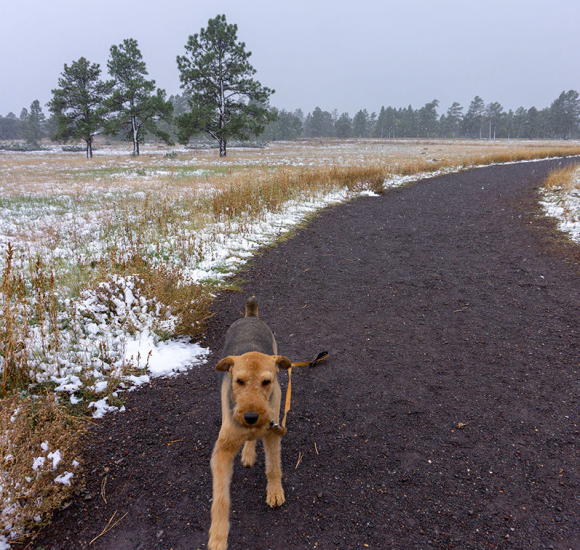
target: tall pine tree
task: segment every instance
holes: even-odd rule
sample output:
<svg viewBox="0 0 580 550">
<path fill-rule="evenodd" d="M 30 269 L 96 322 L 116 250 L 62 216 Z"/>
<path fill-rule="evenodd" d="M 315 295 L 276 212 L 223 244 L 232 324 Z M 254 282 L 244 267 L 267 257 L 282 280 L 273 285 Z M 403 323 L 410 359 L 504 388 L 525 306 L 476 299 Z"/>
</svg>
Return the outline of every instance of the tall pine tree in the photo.
<svg viewBox="0 0 580 550">
<path fill-rule="evenodd" d="M 227 156 L 227 141 L 233 138 L 248 139 L 263 132 L 266 124 L 276 117 L 267 107 L 269 97 L 274 91 L 262 85 L 252 78 L 256 71 L 249 62 L 250 52 L 246 51 L 245 44 L 237 39 L 237 25 L 227 23 L 225 15 L 219 15 L 208 21 L 208 27 L 189 37 L 186 47 L 186 56 L 177 56 L 177 62 L 180 73 L 181 86 L 188 95 L 190 111 L 178 117 L 179 136 L 180 142 L 187 142 L 191 136 L 204 131 L 219 143 L 220 156 Z"/>
<path fill-rule="evenodd" d="M 171 142 L 169 135 L 158 127 L 157 123 L 162 120 L 168 122 L 173 111 L 173 104 L 165 99 L 166 94 L 164 90 L 156 89 L 155 81 L 145 79 L 148 73 L 136 40 L 132 39 L 126 39 L 119 46 L 113 45 L 110 50 L 110 57 L 107 65 L 109 72 L 113 79 L 113 90 L 111 95 L 105 102 L 105 107 L 110 115 L 105 125 L 105 132 L 109 134 L 116 134 L 120 131 L 125 132 L 125 138 L 133 143 L 133 156 L 139 156 L 139 145 L 143 140 L 146 133 L 154 134 L 167 143 Z"/>
<path fill-rule="evenodd" d="M 62 76 L 59 80 L 59 88 L 52 90 L 53 98 L 48 104 L 49 109 L 56 117 L 56 131 L 52 138 L 65 141 L 72 140 L 85 140 L 86 146 L 87 158 L 92 158 L 92 145 L 94 136 L 103 125 L 106 111 L 103 106 L 103 102 L 110 92 L 111 85 L 100 80 L 101 71 L 98 64 L 91 64 L 83 56 L 77 61 L 73 62 L 70 67 L 65 64 Z"/>
</svg>

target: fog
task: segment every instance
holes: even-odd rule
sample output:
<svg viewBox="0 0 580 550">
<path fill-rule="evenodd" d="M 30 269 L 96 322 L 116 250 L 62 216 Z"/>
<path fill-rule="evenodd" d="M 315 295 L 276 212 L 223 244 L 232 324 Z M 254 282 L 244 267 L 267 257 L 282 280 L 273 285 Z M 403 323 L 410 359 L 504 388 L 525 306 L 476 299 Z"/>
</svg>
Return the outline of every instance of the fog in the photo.
<svg viewBox="0 0 580 550">
<path fill-rule="evenodd" d="M 260 83 L 276 90 L 270 103 L 278 108 L 312 110 L 316 107 L 354 114 L 359 108 L 377 112 L 381 106 L 419 107 L 434 99 L 440 100 L 440 113 L 456 100 L 466 108 L 476 94 L 487 102 L 498 101 L 507 109 L 525 106 L 547 107 L 563 90 L 580 90 L 580 34 L 577 27 L 580 16 L 580 3 L 576 0 L 494 0 L 468 2 L 457 0 L 357 0 L 280 1 L 246 0 L 200 1 L 196 0 L 136 1 L 103 0 L 91 3 L 68 0 L 3 2 L 0 8 L 0 115 L 17 114 L 37 98 L 44 107 L 65 65 L 82 57 L 101 65 L 105 77 L 109 48 L 127 38 L 137 39 L 151 77 L 169 94 L 180 93 L 176 56 L 182 55 L 188 37 L 207 25 L 208 19 L 222 13 L 239 26 L 238 36 L 253 54 L 251 60 Z"/>
</svg>

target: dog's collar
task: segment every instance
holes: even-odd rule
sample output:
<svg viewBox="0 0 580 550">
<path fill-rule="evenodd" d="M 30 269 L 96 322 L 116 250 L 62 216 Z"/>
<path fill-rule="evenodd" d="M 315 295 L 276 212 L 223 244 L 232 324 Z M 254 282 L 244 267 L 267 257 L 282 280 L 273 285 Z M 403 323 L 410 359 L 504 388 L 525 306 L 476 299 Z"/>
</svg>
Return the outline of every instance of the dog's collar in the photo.
<svg viewBox="0 0 580 550">
<path fill-rule="evenodd" d="M 272 430 L 276 435 L 282 436 L 286 435 L 287 431 L 288 430 L 284 427 L 279 425 L 280 424 L 275 423 L 274 419 L 273 418 L 270 422 L 270 426 L 269 426 L 268 430 Z"/>
</svg>

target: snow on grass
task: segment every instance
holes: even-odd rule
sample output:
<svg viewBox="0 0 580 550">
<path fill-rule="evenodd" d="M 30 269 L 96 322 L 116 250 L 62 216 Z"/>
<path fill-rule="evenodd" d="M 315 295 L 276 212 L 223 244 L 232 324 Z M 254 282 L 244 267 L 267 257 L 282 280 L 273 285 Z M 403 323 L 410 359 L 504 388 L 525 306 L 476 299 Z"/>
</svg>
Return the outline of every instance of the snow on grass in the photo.
<svg viewBox="0 0 580 550">
<path fill-rule="evenodd" d="M 580 242 L 580 167 L 576 166 L 573 170 L 566 170 L 565 181 L 560 185 L 553 185 L 548 188 L 543 188 L 541 204 L 547 216 L 555 218 L 558 222 L 558 228 L 569 236 L 574 242 Z"/>
<path fill-rule="evenodd" d="M 70 297 L 57 288 L 54 295 L 59 332 L 51 341 L 49 337 L 52 332 L 48 320 L 31 324 L 25 340 L 29 366 L 34 373 L 34 384 L 39 385 L 51 384 L 58 394 L 67 395 L 72 405 L 84 401 L 95 417 L 118 408 L 107 401 L 112 385 L 118 385 L 121 390 L 145 383 L 153 377 L 175 375 L 203 362 L 208 352 L 197 344 L 177 339 L 166 340 L 161 336 L 175 332 L 176 319 L 169 310 L 153 298 L 143 295 L 136 276 L 113 275 L 110 279 L 81 292 L 78 297 Z M 233 273 L 260 247 L 270 243 L 318 209 L 347 200 L 352 194 L 343 189 L 316 199 L 288 202 L 279 212 L 266 214 L 252 223 L 247 220 L 209 224 L 194 233 L 196 241 L 203 244 L 203 255 L 184 257 L 177 241 L 183 242 L 183 235 L 165 235 L 161 242 L 151 243 L 142 247 L 153 265 L 157 263 L 175 267 L 184 283 L 211 281 L 221 281 Z M 45 263 L 67 271 L 76 263 L 86 262 L 89 257 L 99 259 L 108 244 L 98 239 L 104 230 L 95 211 L 89 224 L 87 212 L 69 213 L 59 201 L 34 200 L 24 208 L 16 208 L 0 220 L 1 233 L 7 234 L 12 224 L 26 225 L 26 230 L 20 232 L 20 251 L 16 263 L 24 273 L 30 270 L 31 257 L 43 256 Z M 129 250 L 121 238 L 114 241 L 121 256 Z M 49 227 L 60 235 L 55 242 L 46 236 Z M 29 230 L 43 217 L 47 218 L 36 231 Z M 30 319 L 35 312 L 25 312 Z"/>
<path fill-rule="evenodd" d="M 123 390 L 145 383 L 155 376 L 172 376 L 202 363 L 208 352 L 197 344 L 181 339 L 164 340 L 159 334 L 173 334 L 177 319 L 156 300 L 142 294 L 137 277 L 113 275 L 110 280 L 99 283 L 95 288 L 82 291 L 77 298 L 59 298 L 59 323 L 63 327 L 59 330 L 57 345 L 48 346 L 46 337 L 50 330 L 47 323 L 32 325 L 26 339 L 30 367 L 34 372 L 34 383 L 41 385 L 52 384 L 58 394 L 67 395 L 72 404 L 77 404 L 88 397 L 103 395 L 101 399 L 92 399 L 86 403 L 95 418 L 118 408 L 105 397 L 115 383 Z M 206 255 L 189 263 L 183 263 L 178 256 L 168 253 L 162 260 L 179 268 L 182 280 L 188 282 L 220 281 L 234 273 L 258 248 L 272 242 L 315 211 L 328 205 L 343 202 L 354 194 L 341 190 L 307 201 L 290 201 L 278 213 L 268 213 L 254 223 L 238 222 L 211 224 L 197 233 L 196 238 L 211 243 Z M 61 253 L 60 258 L 75 256 Z M 64 242 L 56 250 L 63 250 Z"/>
<path fill-rule="evenodd" d="M 73 489 L 77 468 L 81 465 L 75 457 L 79 454 L 80 432 L 71 427 L 71 419 L 58 404 L 54 395 L 36 396 L 22 400 L 14 395 L 5 397 L 8 407 L 16 403 L 21 403 L 13 413 L 7 408 L 0 408 L 0 548 L 10 548 L 10 543 L 20 538 L 33 526 L 44 520 L 48 513 L 64 503 Z"/>
</svg>

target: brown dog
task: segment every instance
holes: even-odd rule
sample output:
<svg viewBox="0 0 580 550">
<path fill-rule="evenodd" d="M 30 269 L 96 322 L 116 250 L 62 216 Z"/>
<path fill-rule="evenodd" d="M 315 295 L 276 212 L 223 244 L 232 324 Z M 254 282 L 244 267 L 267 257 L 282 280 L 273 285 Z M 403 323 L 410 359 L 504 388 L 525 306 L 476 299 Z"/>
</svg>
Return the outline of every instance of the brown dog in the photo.
<svg viewBox="0 0 580 550">
<path fill-rule="evenodd" d="M 281 391 L 277 375 L 279 368 L 289 369 L 292 363 L 285 357 L 277 355 L 277 345 L 272 332 L 267 325 L 258 319 L 258 305 L 255 298 L 250 298 L 246 303 L 246 316 L 233 323 L 227 332 L 221 360 L 215 368 L 224 373 L 221 386 L 222 424 L 213 452 L 211 463 L 213 479 L 213 499 L 208 549 L 213 550 L 226 550 L 229 529 L 230 485 L 233 469 L 233 460 L 244 443 L 241 459 L 243 466 L 252 467 L 256 458 L 256 441 L 261 439 L 264 445 L 267 482 L 266 503 L 272 507 L 281 506 L 285 501 L 281 480 L 281 436 L 270 426 L 279 424 Z"/>
</svg>

